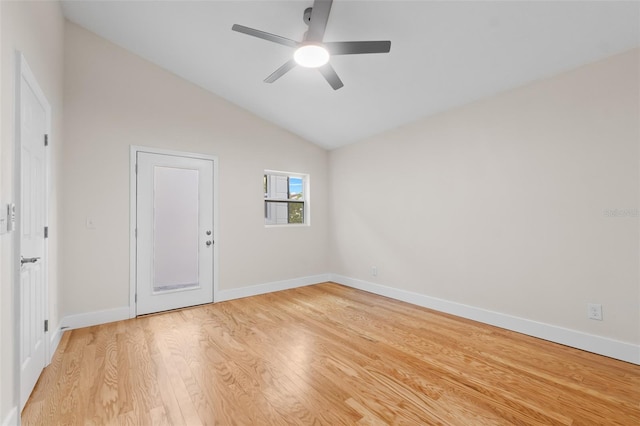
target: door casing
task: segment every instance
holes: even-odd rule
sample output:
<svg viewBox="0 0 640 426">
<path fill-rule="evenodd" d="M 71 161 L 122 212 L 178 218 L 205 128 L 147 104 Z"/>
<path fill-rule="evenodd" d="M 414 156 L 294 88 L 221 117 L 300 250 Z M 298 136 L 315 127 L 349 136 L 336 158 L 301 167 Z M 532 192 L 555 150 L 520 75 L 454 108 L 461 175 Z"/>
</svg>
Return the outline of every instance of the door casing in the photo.
<svg viewBox="0 0 640 426">
<path fill-rule="evenodd" d="M 130 253 L 130 304 L 129 317 L 134 319 L 137 315 L 136 309 L 137 267 L 137 261 L 136 257 L 137 249 L 136 227 L 137 209 L 137 181 L 136 164 L 138 152 L 142 152 L 193 158 L 213 161 L 213 233 L 212 237 L 215 242 L 213 245 L 213 298 L 214 302 L 218 300 L 219 252 L 220 243 L 219 234 L 218 179 L 218 171 L 219 165 L 217 156 L 196 153 L 162 149 L 134 145 L 130 147 L 130 228 L 129 233 L 130 241 L 130 245 L 129 249 Z"/>
</svg>

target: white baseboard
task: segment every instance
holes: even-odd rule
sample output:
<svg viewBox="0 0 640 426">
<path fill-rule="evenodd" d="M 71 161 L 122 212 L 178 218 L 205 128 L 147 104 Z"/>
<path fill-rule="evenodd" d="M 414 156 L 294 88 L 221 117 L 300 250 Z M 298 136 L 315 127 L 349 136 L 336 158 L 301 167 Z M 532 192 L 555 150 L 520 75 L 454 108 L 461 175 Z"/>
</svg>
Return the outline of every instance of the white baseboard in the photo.
<svg viewBox="0 0 640 426">
<path fill-rule="evenodd" d="M 7 415 L 2 423 L 2 426 L 16 426 L 19 424 L 18 419 L 18 411 L 17 407 L 14 406 Z"/>
<path fill-rule="evenodd" d="M 322 274 L 318 275 L 304 277 L 255 285 L 236 289 L 218 291 L 214 302 L 219 302 L 253 296 L 310 285 L 330 281 L 331 274 Z"/>
<path fill-rule="evenodd" d="M 235 289 L 221 290 L 216 293 L 215 302 L 220 302 L 300 287 L 330 281 L 372 293 L 491 325 L 598 354 L 640 365 L 640 345 L 636 345 L 561 327 L 467 305 L 381 285 L 336 274 L 320 274 L 311 276 L 266 283 Z M 64 330 L 86 327 L 121 320 L 129 319 L 130 307 L 123 307 L 114 309 L 66 316 L 62 319 L 61 326 L 51 337 L 52 354 L 55 350 Z"/>
<path fill-rule="evenodd" d="M 58 326 L 53 332 L 50 337 L 49 347 L 49 351 L 50 357 L 47 363 L 47 364 L 50 363 L 53 356 L 54 355 L 61 340 L 63 332 L 61 326 Z"/>
<path fill-rule="evenodd" d="M 62 332 L 68 329 L 73 329 L 86 327 L 108 323 L 122 320 L 129 319 L 130 309 L 128 306 L 119 308 L 85 313 L 66 316 L 62 319 L 60 329 Z"/>
<path fill-rule="evenodd" d="M 215 301 L 218 302 L 252 296 L 314 284 L 329 281 L 331 274 L 322 274 L 317 275 L 261 284 L 237 289 L 227 290 L 221 290 L 216 293 Z M 128 319 L 130 318 L 130 306 L 112 309 L 65 316 L 62 320 L 60 328 L 56 332 L 57 345 L 64 331 Z M 54 336 L 51 337 L 53 342 Z"/>
<path fill-rule="evenodd" d="M 435 310 L 484 323 L 539 338 L 624 361 L 640 365 L 640 345 L 636 345 L 561 327 L 526 319 L 433 297 L 381 285 L 336 274 L 331 274 L 331 281 L 350 287 Z"/>
</svg>

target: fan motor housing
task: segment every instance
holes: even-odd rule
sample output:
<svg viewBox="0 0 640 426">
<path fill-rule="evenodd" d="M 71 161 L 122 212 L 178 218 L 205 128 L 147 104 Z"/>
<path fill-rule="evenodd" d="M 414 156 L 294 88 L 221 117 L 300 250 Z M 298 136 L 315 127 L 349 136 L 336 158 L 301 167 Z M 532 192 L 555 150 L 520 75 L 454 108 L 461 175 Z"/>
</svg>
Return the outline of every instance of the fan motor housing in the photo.
<svg viewBox="0 0 640 426">
<path fill-rule="evenodd" d="M 313 7 L 309 7 L 305 9 L 303 13 L 303 20 L 306 25 L 309 25 L 311 20 L 312 8 Z"/>
</svg>

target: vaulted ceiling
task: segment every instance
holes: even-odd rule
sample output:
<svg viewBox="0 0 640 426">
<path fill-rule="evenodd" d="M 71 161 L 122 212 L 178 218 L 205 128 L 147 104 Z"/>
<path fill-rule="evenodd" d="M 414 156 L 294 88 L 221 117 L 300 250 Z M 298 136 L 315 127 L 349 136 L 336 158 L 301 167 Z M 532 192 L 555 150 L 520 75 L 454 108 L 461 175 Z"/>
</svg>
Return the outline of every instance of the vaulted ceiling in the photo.
<svg viewBox="0 0 640 426">
<path fill-rule="evenodd" d="M 307 28 L 302 19 L 303 10 L 312 5 L 312 0 L 256 1 L 63 1 L 64 14 L 70 20 L 112 42 L 318 145 L 331 149 L 354 142 L 414 120 L 465 104 L 632 48 L 640 46 L 640 1 L 368 1 L 334 0 L 325 36 L 326 41 L 353 40 L 391 40 L 391 52 L 387 54 L 336 56 L 330 60 L 346 86 L 335 92 L 316 70 L 297 67 L 273 84 L 263 83 L 264 79 L 293 55 L 293 49 L 231 31 L 231 26 L 237 23 L 300 41 Z"/>
</svg>

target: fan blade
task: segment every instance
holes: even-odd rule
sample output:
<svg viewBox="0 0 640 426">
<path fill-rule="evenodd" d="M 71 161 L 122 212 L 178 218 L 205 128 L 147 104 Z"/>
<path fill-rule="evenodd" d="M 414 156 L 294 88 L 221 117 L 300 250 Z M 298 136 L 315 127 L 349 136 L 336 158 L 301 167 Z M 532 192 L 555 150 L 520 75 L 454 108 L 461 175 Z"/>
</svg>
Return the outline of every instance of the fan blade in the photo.
<svg viewBox="0 0 640 426">
<path fill-rule="evenodd" d="M 268 83 L 272 83 L 281 77 L 296 66 L 296 62 L 292 59 L 284 64 L 264 80 L 264 82 Z"/>
<path fill-rule="evenodd" d="M 341 80 L 332 66 L 328 63 L 318 68 L 321 73 L 334 90 L 337 90 L 344 86 L 343 82 Z"/>
<path fill-rule="evenodd" d="M 328 20 L 333 0 L 315 0 L 312 9 L 309 27 L 307 34 L 306 41 L 310 41 L 321 42 L 323 38 Z"/>
<path fill-rule="evenodd" d="M 291 47 L 297 47 L 301 44 L 296 41 L 283 37 L 251 28 L 237 24 L 232 25 L 232 30 L 238 32 L 280 44 Z"/>
<path fill-rule="evenodd" d="M 374 53 L 387 53 L 390 51 L 391 41 L 345 41 L 341 42 L 328 42 L 323 44 L 327 48 L 331 55 L 365 54 Z"/>
</svg>

